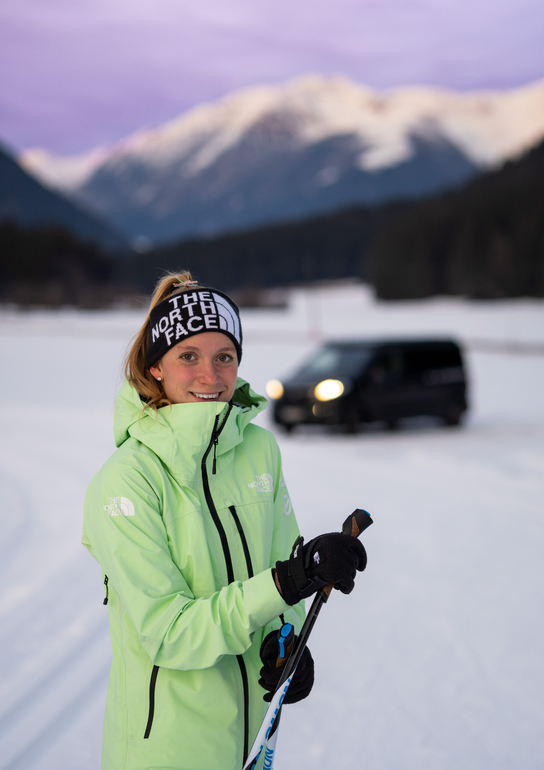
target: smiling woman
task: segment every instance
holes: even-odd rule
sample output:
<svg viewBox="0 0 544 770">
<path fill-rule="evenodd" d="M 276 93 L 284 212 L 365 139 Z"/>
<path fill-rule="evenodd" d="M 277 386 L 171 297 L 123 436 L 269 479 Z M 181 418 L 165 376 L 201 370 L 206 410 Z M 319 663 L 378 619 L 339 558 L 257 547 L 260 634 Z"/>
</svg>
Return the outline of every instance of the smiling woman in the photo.
<svg viewBox="0 0 544 770">
<path fill-rule="evenodd" d="M 319 565 L 307 548 L 290 551 L 300 535 L 283 477 L 279 448 L 271 433 L 251 423 L 267 402 L 236 375 L 242 354 L 242 332 L 238 308 L 226 294 L 193 281 L 189 273 L 165 275 L 153 295 L 150 311 L 127 356 L 125 382 L 117 396 L 115 418 L 116 451 L 92 481 L 86 498 L 83 543 L 102 566 L 111 632 L 113 656 L 104 726 L 102 770 L 147 770 L 156 766 L 175 770 L 241 769 L 281 673 L 277 666 L 279 630 L 288 621 L 299 631 L 305 613 L 300 599 L 319 589 L 319 567 L 295 583 L 289 568 L 297 553 Z M 324 561 L 327 580 L 346 593 L 353 589 L 353 577 L 367 559 L 345 546 L 355 539 L 333 534 L 321 536 L 320 548 L 331 551 Z M 298 665 L 284 703 L 295 703 L 308 695 L 313 685 L 313 659 L 307 650 Z"/>
<path fill-rule="evenodd" d="M 188 273 L 166 275 L 156 287 L 149 313 L 126 358 L 126 380 L 117 397 L 115 420 L 117 450 L 94 479 L 87 494 L 83 542 L 103 568 L 113 651 L 103 742 L 103 769 L 147 770 L 151 767 L 188 768 L 240 768 L 266 708 L 259 680 L 261 643 L 270 634 L 276 634 L 287 618 L 299 630 L 304 611 L 285 602 L 271 572 L 278 559 L 287 559 L 298 530 L 294 516 L 285 516 L 285 491 L 278 448 L 271 434 L 250 424 L 267 403 L 236 376 L 242 353 L 242 333 L 238 308 L 225 293 L 199 285 Z M 302 698 L 312 687 L 312 670 L 307 666 L 302 681 Z M 255 478 L 269 482 L 255 486 Z"/>
</svg>

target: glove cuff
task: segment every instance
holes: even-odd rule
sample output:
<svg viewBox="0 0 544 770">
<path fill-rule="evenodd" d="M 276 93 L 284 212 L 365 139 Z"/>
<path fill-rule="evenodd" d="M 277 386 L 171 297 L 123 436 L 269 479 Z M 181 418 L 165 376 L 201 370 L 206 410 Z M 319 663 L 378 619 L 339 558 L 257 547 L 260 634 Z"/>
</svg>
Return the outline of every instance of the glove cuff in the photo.
<svg viewBox="0 0 544 770">
<path fill-rule="evenodd" d="M 280 592 L 285 602 L 290 605 L 297 604 L 301 598 L 292 578 L 289 573 L 289 561 L 277 561 L 275 567 L 277 582 L 279 584 Z"/>
<path fill-rule="evenodd" d="M 317 592 L 321 588 L 325 585 L 324 581 L 320 579 L 313 580 L 307 576 L 304 566 L 304 540 L 301 535 L 295 542 L 290 557 L 288 561 L 280 561 L 276 563 L 276 574 L 282 595 L 287 604 L 293 605 Z"/>
</svg>

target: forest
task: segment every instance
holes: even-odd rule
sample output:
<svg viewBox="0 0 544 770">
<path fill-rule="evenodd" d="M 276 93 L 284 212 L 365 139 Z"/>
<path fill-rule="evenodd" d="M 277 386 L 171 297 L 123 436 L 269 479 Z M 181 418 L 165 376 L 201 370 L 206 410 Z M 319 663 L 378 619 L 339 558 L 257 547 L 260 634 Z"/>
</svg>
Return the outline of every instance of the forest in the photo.
<svg viewBox="0 0 544 770">
<path fill-rule="evenodd" d="M 446 295 L 485 299 L 544 295 L 544 141 L 523 156 L 477 178 L 462 187 L 428 199 L 352 209 L 309 220 L 169 244 L 142 254 L 108 253 L 92 242 L 83 242 L 55 227 L 22 228 L 8 221 L 0 225 L 0 301 L 28 305 L 103 307 L 138 294 L 148 295 L 164 270 L 190 269 L 201 282 L 258 297 L 260 289 L 355 277 L 372 285 L 381 299 L 397 300 Z"/>
</svg>

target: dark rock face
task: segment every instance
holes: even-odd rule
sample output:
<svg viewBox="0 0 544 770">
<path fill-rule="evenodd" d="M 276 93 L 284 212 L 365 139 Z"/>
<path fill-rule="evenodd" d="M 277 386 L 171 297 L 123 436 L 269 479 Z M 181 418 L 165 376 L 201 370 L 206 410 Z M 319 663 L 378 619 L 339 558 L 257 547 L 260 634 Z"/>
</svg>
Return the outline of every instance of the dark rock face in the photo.
<svg viewBox="0 0 544 770">
<path fill-rule="evenodd" d="M 127 240 L 106 223 L 102 222 L 95 216 L 86 212 L 58 193 L 46 188 L 22 169 L 16 161 L 5 151 L 0 148 L 0 222 L 9 221 L 27 227 L 61 227 L 83 240 L 93 242 L 108 250 L 122 251 L 128 248 Z"/>
</svg>

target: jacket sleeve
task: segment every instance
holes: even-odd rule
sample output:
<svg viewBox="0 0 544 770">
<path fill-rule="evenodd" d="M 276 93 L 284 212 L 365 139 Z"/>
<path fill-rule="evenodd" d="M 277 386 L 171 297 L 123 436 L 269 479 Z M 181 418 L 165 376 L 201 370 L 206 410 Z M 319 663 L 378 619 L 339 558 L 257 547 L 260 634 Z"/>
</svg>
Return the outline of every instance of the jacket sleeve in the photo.
<svg viewBox="0 0 544 770">
<path fill-rule="evenodd" d="M 91 483 L 86 497 L 83 543 L 97 560 L 118 594 L 138 635 L 142 645 L 155 665 L 183 670 L 202 669 L 212 666 L 224 655 L 241 654 L 251 646 L 254 633 L 290 609 L 277 591 L 270 568 L 243 582 L 234 582 L 206 598 L 195 598 L 170 554 L 166 529 L 160 513 L 160 500 L 146 476 L 134 465 L 127 463 L 115 468 L 115 474 L 101 472 Z"/>
<path fill-rule="evenodd" d="M 270 566 L 274 567 L 277 561 L 289 559 L 293 546 L 300 533 L 290 497 L 283 474 L 281 455 L 274 437 L 273 439 L 276 456 L 274 483 L 274 529 L 271 552 Z M 288 607 L 286 611 L 281 613 L 285 621 L 294 625 L 296 635 L 299 634 L 305 619 L 305 604 L 303 600 L 296 605 Z M 262 629 L 262 640 L 270 631 L 281 628 L 281 621 L 279 617 Z"/>
</svg>

